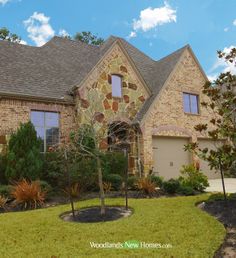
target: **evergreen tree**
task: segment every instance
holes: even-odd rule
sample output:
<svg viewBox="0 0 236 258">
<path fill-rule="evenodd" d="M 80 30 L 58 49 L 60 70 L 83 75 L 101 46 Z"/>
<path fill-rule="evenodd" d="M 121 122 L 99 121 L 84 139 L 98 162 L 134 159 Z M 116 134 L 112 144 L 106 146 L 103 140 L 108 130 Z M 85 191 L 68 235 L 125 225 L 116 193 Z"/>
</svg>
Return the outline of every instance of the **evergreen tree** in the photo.
<svg viewBox="0 0 236 258">
<path fill-rule="evenodd" d="M 29 123 L 21 124 L 16 133 L 13 133 L 10 138 L 9 143 L 7 154 L 7 160 L 6 177 L 11 180 L 18 180 L 24 178 L 34 180 L 39 178 L 42 170 L 43 163 L 40 151 L 41 140 L 37 138 L 37 134 L 33 125 L 30 121 Z"/>
</svg>

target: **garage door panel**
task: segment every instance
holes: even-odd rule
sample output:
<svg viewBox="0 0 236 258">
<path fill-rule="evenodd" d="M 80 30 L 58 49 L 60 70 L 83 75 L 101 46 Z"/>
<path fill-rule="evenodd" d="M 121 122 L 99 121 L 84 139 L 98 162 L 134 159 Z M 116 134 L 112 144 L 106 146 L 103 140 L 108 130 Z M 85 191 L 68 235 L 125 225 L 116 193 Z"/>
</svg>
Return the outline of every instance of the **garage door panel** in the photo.
<svg viewBox="0 0 236 258">
<path fill-rule="evenodd" d="M 220 178 L 220 174 L 219 171 L 213 170 L 215 169 L 211 170 L 210 168 L 207 161 L 201 160 L 200 161 L 200 168 L 203 172 L 209 179 L 213 179 Z M 199 146 L 199 148 L 204 149 L 204 148 L 208 148 L 208 150 L 215 150 L 218 144 L 220 144 L 220 141 L 219 143 L 215 143 L 214 141 L 207 139 L 200 139 L 198 140 Z"/>
<path fill-rule="evenodd" d="M 189 152 L 185 152 L 184 149 L 184 145 L 188 144 L 190 139 L 186 138 L 163 137 L 153 137 L 153 154 L 154 166 L 153 170 L 155 174 L 162 176 L 166 179 L 175 178 L 177 178 L 180 174 L 180 170 L 183 164 L 184 165 L 189 164 L 190 160 L 190 156 Z"/>
</svg>

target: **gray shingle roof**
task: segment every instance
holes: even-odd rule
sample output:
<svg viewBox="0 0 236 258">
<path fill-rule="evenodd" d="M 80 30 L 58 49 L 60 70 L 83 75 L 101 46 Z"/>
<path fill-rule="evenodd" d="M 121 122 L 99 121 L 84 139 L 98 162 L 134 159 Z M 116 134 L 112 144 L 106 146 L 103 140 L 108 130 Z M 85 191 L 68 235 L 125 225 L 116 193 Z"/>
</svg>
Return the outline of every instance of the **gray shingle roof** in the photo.
<svg viewBox="0 0 236 258">
<path fill-rule="evenodd" d="M 149 88 L 151 93 L 150 97 L 144 104 L 137 116 L 137 120 L 141 120 L 143 116 L 147 111 L 156 95 L 158 94 L 161 88 L 178 61 L 185 47 L 158 61 L 152 59 L 123 39 L 111 36 L 99 47 L 88 45 L 84 43 L 58 37 L 55 37 L 41 47 L 35 47 L 22 45 L 5 41 L 0 41 L 0 94 L 8 94 L 28 96 L 38 98 L 48 98 L 53 100 L 72 101 L 72 97 L 69 94 L 74 86 L 79 85 L 81 82 L 116 40 L 120 42 Z"/>
</svg>

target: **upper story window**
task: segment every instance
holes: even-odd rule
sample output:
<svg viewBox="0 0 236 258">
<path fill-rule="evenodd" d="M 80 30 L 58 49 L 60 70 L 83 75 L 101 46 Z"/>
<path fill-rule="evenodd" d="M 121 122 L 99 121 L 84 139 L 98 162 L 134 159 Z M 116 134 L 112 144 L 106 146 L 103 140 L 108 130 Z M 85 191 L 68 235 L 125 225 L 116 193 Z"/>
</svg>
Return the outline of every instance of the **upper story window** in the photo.
<svg viewBox="0 0 236 258">
<path fill-rule="evenodd" d="M 195 114 L 199 114 L 199 96 L 194 94 L 184 93 L 183 94 L 184 110 L 185 113 Z"/>
<path fill-rule="evenodd" d="M 111 77 L 112 91 L 112 95 L 113 97 L 117 97 L 121 98 L 122 96 L 122 78 L 118 75 L 112 75 Z"/>
<path fill-rule="evenodd" d="M 33 124 L 37 133 L 37 135 L 42 141 L 42 152 L 46 152 L 49 148 L 50 147 L 59 143 L 59 113 L 52 112 L 36 111 L 31 111 L 31 121 Z"/>
</svg>

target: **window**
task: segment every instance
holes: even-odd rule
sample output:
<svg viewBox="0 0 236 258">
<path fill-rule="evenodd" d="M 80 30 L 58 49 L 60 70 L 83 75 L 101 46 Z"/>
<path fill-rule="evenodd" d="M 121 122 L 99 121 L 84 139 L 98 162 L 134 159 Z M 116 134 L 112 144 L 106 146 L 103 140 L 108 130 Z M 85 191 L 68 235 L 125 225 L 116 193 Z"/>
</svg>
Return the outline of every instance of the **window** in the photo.
<svg viewBox="0 0 236 258">
<path fill-rule="evenodd" d="M 121 98 L 122 96 L 122 78 L 120 76 L 116 75 L 113 75 L 111 76 L 112 80 L 112 95 L 113 97 L 117 97 Z"/>
<path fill-rule="evenodd" d="M 59 143 L 59 114 L 54 112 L 53 112 L 32 111 L 31 112 L 31 121 L 33 124 L 37 133 L 37 135 L 42 141 L 42 152 L 46 152 L 50 146 L 52 146 Z"/>
<path fill-rule="evenodd" d="M 184 110 L 185 113 L 198 114 L 199 114 L 199 109 L 198 100 L 199 96 L 197 95 L 187 93 L 183 93 Z"/>
</svg>

